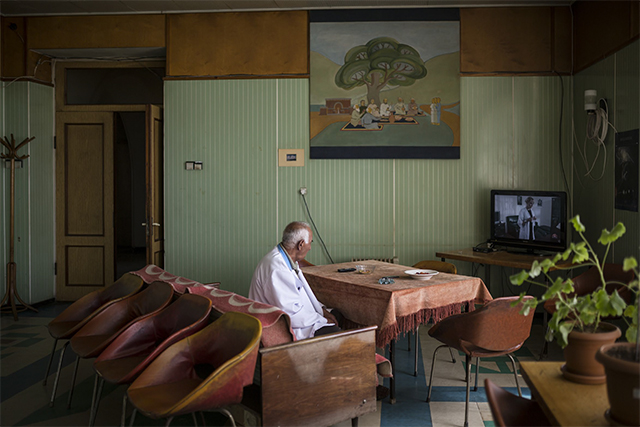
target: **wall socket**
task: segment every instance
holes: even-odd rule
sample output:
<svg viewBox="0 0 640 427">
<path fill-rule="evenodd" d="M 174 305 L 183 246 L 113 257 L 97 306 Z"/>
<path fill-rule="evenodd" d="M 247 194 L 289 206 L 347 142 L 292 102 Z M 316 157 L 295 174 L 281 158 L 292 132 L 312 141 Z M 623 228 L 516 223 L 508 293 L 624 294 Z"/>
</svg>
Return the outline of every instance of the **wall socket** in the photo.
<svg viewBox="0 0 640 427">
<path fill-rule="evenodd" d="M 302 187 L 299 189 L 299 193 L 302 195 L 306 195 L 307 193 L 307 189 L 306 187 Z"/>
</svg>

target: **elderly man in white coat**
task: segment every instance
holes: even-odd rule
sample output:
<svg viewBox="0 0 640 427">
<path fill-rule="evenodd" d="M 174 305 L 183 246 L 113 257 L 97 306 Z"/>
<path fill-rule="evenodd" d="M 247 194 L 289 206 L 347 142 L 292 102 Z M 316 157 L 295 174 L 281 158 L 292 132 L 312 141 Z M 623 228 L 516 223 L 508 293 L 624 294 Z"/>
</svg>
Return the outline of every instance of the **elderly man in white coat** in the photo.
<svg viewBox="0 0 640 427">
<path fill-rule="evenodd" d="M 312 236 L 312 231 L 309 225 L 303 222 L 292 222 L 284 229 L 282 242 L 265 255 L 258 265 L 253 275 L 249 292 L 248 298 L 278 307 L 288 314 L 291 320 L 291 326 L 297 340 L 340 331 L 337 318 L 318 301 L 306 280 L 298 265 L 299 261 L 303 260 L 311 248 Z"/>
</svg>

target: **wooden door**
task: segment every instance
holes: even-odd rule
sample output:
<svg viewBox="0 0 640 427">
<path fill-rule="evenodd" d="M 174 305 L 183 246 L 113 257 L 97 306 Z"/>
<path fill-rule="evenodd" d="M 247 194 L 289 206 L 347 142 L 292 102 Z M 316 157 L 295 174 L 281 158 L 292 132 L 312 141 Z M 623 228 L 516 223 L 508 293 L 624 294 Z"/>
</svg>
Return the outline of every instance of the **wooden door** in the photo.
<svg viewBox="0 0 640 427">
<path fill-rule="evenodd" d="M 163 147 L 163 129 L 162 110 L 159 106 L 148 105 L 146 109 L 146 189 L 147 193 L 146 200 L 146 223 L 145 223 L 147 239 L 146 250 L 147 264 L 154 264 L 164 269 L 164 205 L 163 170 L 164 166 Z"/>
<path fill-rule="evenodd" d="M 114 281 L 114 192 L 113 169 L 113 114 L 101 112 L 57 112 L 56 117 L 56 255 L 57 261 L 56 300 L 73 301 L 92 291 L 111 285 Z"/>
</svg>

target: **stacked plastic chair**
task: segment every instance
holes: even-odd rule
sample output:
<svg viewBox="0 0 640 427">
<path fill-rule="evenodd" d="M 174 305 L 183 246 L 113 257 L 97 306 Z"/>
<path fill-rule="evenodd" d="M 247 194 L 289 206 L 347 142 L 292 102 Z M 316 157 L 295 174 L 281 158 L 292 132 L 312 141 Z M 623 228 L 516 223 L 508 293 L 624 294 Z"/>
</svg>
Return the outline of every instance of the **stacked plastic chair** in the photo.
<svg viewBox="0 0 640 427">
<path fill-rule="evenodd" d="M 80 359 L 97 357 L 112 341 L 130 325 L 163 309 L 171 302 L 174 294 L 173 288 L 170 284 L 163 282 L 154 282 L 142 291 L 132 296 L 110 305 L 95 316 L 78 331 L 70 340 L 71 347 L 77 356 L 68 401 L 68 407 L 70 407 Z"/>
<path fill-rule="evenodd" d="M 242 402 L 243 387 L 252 384 L 262 330 L 261 322 L 254 317 L 236 312 L 228 312 L 202 330 L 172 345 L 159 355 L 138 377 L 131 385 L 127 392 L 128 397 L 135 409 L 131 421 L 132 426 L 137 411 L 152 419 L 167 418 L 167 427 L 175 416 L 203 411 L 219 410 L 230 417 L 231 422 L 235 426 L 233 418 L 225 406 Z"/>
<path fill-rule="evenodd" d="M 143 282 L 141 278 L 132 274 L 125 274 L 117 281 L 107 288 L 93 292 L 81 298 L 72 304 L 48 324 L 48 332 L 55 339 L 44 380 L 42 385 L 46 385 L 58 341 L 62 339 L 68 340 L 99 313 L 111 305 L 135 294 L 142 288 Z M 50 406 L 53 406 L 57 389 L 61 367 L 65 352 L 70 341 L 67 341 L 63 346 L 59 361 L 50 402 Z"/>
<path fill-rule="evenodd" d="M 92 402 L 90 425 L 94 425 L 104 382 L 116 384 L 131 384 L 143 370 L 160 354 L 167 348 L 178 341 L 203 329 L 208 323 L 208 319 L 211 308 L 211 300 L 198 295 L 184 294 L 166 308 L 154 314 L 132 324 L 104 349 L 94 362 L 96 377 Z M 126 394 L 123 402 L 122 423 L 124 425 Z"/>
</svg>

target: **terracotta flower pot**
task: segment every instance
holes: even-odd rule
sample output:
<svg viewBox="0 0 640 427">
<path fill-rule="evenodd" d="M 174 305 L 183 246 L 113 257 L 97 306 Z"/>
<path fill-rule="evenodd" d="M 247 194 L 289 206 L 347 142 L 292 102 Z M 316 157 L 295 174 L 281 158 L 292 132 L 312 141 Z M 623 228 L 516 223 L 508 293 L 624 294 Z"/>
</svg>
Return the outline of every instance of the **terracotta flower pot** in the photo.
<svg viewBox="0 0 640 427">
<path fill-rule="evenodd" d="M 632 426 L 640 426 L 640 402 L 638 394 L 640 389 L 640 363 L 634 361 L 636 349 L 636 344 L 627 342 L 604 345 L 597 351 L 596 358 L 603 366 L 606 373 L 607 393 L 611 408 L 606 415 L 610 420 L 617 424 Z"/>
<path fill-rule="evenodd" d="M 597 332 L 582 332 L 574 330 L 569 334 L 568 343 L 564 350 L 564 355 L 566 363 L 562 367 L 563 376 L 570 381 L 586 384 L 603 384 L 606 380 L 604 368 L 601 364 L 597 362 L 595 357 L 598 350 L 602 345 L 614 343 L 621 335 L 620 329 L 614 325 L 606 322 L 601 322 Z"/>
</svg>

